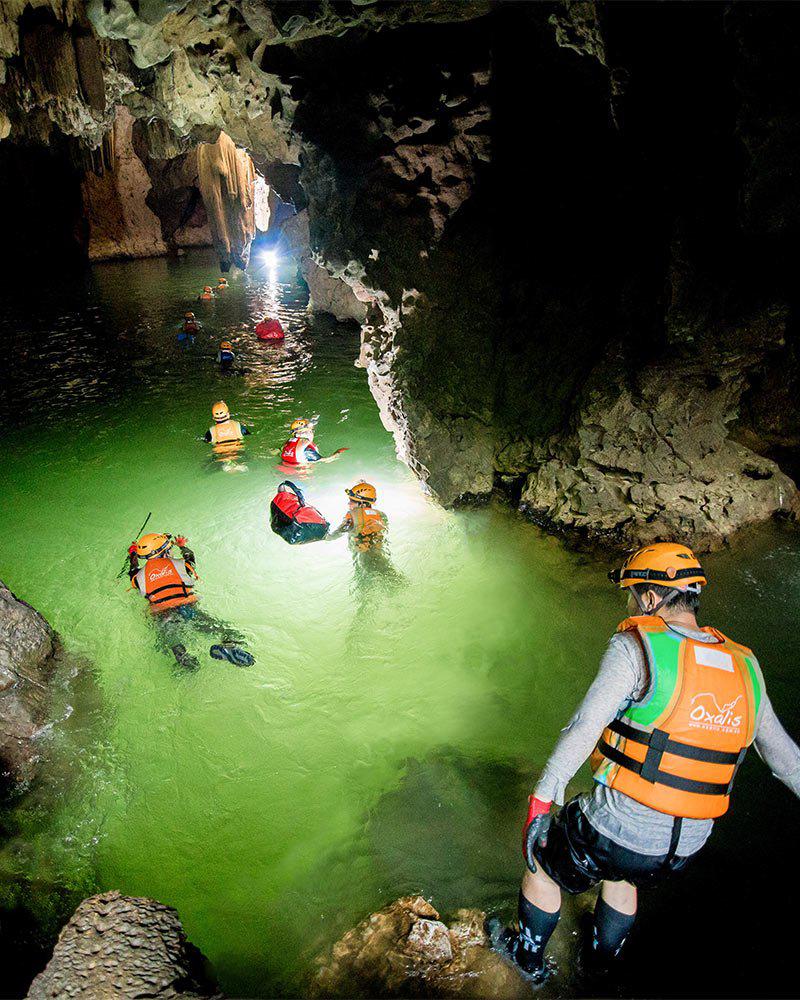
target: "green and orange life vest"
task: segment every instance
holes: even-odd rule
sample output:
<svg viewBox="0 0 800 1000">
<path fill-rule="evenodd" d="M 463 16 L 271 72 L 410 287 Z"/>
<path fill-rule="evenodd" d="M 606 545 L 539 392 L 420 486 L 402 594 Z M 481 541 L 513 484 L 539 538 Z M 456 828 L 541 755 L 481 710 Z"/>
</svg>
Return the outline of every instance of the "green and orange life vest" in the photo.
<svg viewBox="0 0 800 1000">
<path fill-rule="evenodd" d="M 629 706 L 605 729 L 592 756 L 594 779 L 658 811 L 678 817 L 713 819 L 727 812 L 734 777 L 749 745 L 753 742 L 764 685 L 760 669 L 753 652 L 710 627 L 702 630 L 715 638 L 714 644 L 690 639 L 674 630 L 658 617 L 641 616 L 624 620 L 617 630 L 634 632 L 640 640 L 650 674 L 650 690 L 645 700 Z"/>
</svg>

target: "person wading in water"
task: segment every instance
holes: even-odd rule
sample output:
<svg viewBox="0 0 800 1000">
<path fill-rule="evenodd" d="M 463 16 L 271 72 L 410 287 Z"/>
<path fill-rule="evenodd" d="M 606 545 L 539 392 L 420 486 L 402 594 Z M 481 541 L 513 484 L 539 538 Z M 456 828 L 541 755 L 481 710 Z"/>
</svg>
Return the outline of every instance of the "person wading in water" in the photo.
<svg viewBox="0 0 800 1000">
<path fill-rule="evenodd" d="M 560 917 L 561 890 L 579 894 L 600 883 L 588 967 L 600 973 L 614 964 L 633 925 L 637 909 L 637 887 L 656 885 L 668 874 L 683 869 L 704 845 L 716 819 L 726 812 L 735 773 L 751 743 L 775 776 L 800 797 L 800 749 L 783 729 L 768 698 L 759 664 L 751 650 L 710 627 L 698 627 L 696 615 L 706 575 L 690 548 L 675 543 L 658 543 L 639 549 L 610 577 L 628 592 L 629 617 L 620 624 L 607 649 L 594 682 L 560 738 L 529 801 L 529 812 L 523 831 L 523 853 L 527 866 L 519 897 L 519 929 L 500 932 L 498 944 L 524 971 L 539 980 L 545 977 L 544 951 Z M 567 785 L 590 754 L 595 784 L 593 790 L 572 798 L 551 821 L 551 803 L 563 803 Z"/>
</svg>

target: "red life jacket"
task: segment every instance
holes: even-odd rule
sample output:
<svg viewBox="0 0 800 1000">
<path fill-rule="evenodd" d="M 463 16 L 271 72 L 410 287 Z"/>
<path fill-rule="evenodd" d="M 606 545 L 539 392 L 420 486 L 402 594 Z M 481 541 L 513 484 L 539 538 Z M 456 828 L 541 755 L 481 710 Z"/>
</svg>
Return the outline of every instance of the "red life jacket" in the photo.
<svg viewBox="0 0 800 1000">
<path fill-rule="evenodd" d="M 281 324 L 277 319 L 272 319 L 267 322 L 262 320 L 255 328 L 256 335 L 260 340 L 273 341 L 279 341 L 285 339 L 285 333 Z"/>
<path fill-rule="evenodd" d="M 311 448 L 316 451 L 316 447 L 313 441 L 295 438 L 287 441 L 283 447 L 281 454 L 281 458 L 282 462 L 288 465 L 304 465 L 309 464 L 306 454 L 307 449 Z"/>
<path fill-rule="evenodd" d="M 152 558 L 147 561 L 143 569 L 145 595 L 150 605 L 150 610 L 156 614 L 178 606 L 195 603 L 197 599 L 192 587 L 183 581 L 173 559 L 169 558 Z"/>
<path fill-rule="evenodd" d="M 198 332 L 198 326 L 196 322 L 192 320 L 184 322 L 183 331 L 185 333 L 189 333 L 193 334 Z"/>
</svg>

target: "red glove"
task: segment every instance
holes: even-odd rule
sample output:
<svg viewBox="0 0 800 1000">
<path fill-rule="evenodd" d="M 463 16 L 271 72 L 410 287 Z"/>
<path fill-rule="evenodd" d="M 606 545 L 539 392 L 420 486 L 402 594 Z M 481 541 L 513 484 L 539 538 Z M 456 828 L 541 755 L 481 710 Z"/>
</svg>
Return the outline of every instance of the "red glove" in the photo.
<svg viewBox="0 0 800 1000">
<path fill-rule="evenodd" d="M 550 813 L 551 801 L 543 801 L 530 794 L 528 815 L 523 830 L 522 845 L 524 859 L 529 870 L 534 874 L 537 869 L 534 850 L 538 846 L 545 846 L 551 821 Z"/>
<path fill-rule="evenodd" d="M 127 550 L 129 555 L 136 555 L 137 553 L 137 543 L 132 543 Z"/>
<path fill-rule="evenodd" d="M 182 536 L 177 536 L 174 540 L 176 544 L 177 544 L 179 548 L 186 546 L 187 542 L 187 537 L 180 535 Z"/>
</svg>

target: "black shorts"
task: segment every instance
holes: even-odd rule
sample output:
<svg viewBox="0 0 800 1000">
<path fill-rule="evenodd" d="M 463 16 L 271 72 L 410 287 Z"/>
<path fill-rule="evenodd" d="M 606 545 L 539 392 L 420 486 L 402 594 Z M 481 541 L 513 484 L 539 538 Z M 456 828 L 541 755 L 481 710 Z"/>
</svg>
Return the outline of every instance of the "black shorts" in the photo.
<svg viewBox="0 0 800 1000">
<path fill-rule="evenodd" d="M 560 811 L 550 829 L 546 845 L 536 849 L 535 855 L 544 870 L 562 889 L 574 894 L 584 892 L 601 881 L 628 881 L 640 887 L 655 885 L 671 873 L 683 869 L 691 859 L 674 855 L 674 848 L 668 855 L 648 856 L 629 850 L 599 833 L 591 824 L 582 811 L 577 798 L 573 798 Z"/>
</svg>

